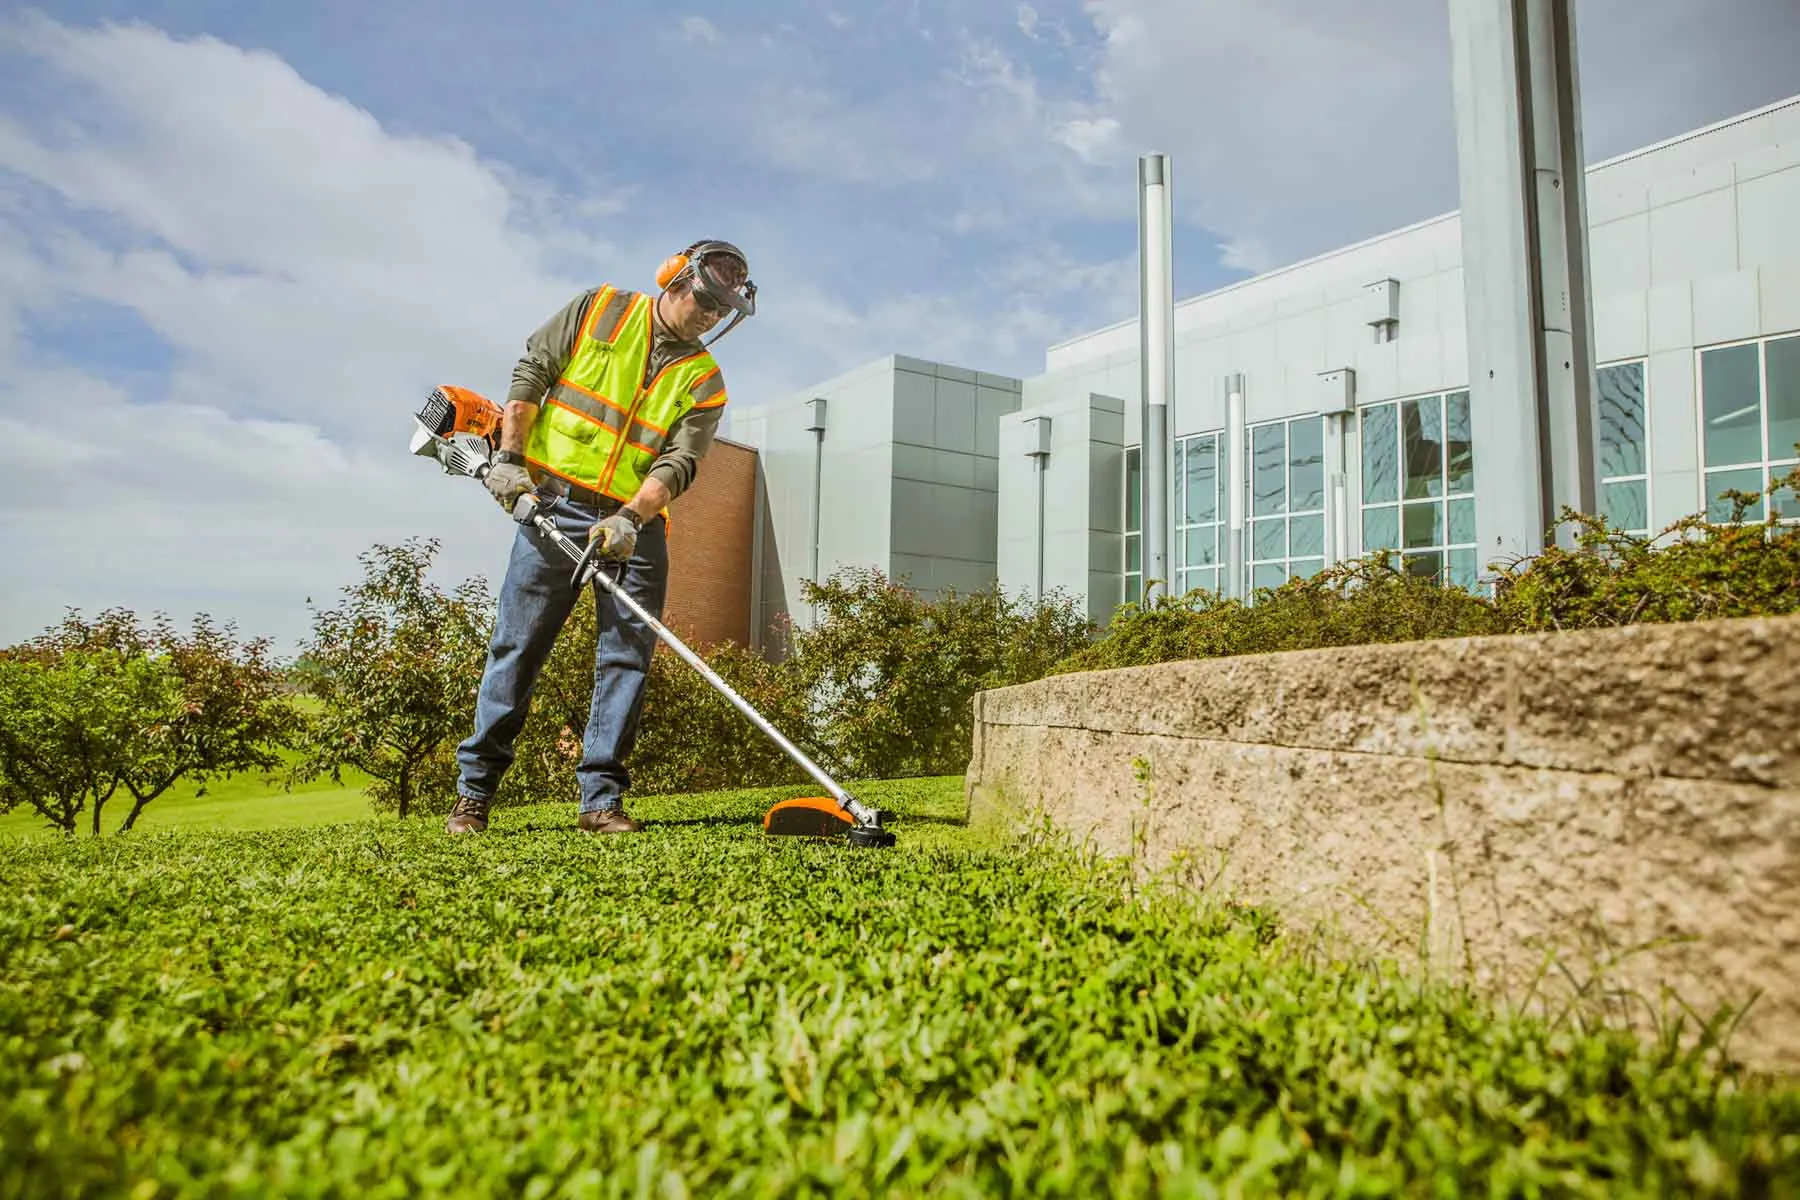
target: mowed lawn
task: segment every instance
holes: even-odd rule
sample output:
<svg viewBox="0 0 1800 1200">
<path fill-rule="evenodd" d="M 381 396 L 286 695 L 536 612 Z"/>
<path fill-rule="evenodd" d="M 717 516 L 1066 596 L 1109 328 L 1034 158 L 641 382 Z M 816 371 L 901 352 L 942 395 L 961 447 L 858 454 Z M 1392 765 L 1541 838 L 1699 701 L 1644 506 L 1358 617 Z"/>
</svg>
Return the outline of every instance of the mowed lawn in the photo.
<svg viewBox="0 0 1800 1200">
<path fill-rule="evenodd" d="M 23 840 L 0 856 L 0 1196 L 784 1196 L 1715 1196 L 1800 1194 L 1800 1093 L 1652 1043 L 1525 1020 L 1408 976 L 1294 953 L 1269 914 L 1169 897 L 1129 898 L 1116 871 L 1054 844 L 965 828 L 960 779 L 860 784 L 863 799 L 897 811 L 898 847 L 878 852 L 763 835 L 759 814 L 795 788 L 644 799 L 633 806 L 651 825 L 637 836 L 580 835 L 568 804 L 500 810 L 489 834 L 452 840 L 437 820 L 346 819 L 234 833 L 180 816 L 131 838 Z"/>
<path fill-rule="evenodd" d="M 376 814 L 363 790 L 367 778 L 352 769 L 344 771 L 341 785 L 324 778 L 285 789 L 278 777 L 259 773 L 242 774 L 209 783 L 204 789 L 184 780 L 150 803 L 139 817 L 133 832 L 180 830 L 249 831 L 314 826 L 375 819 Z M 63 834 L 30 809 L 18 809 L 0 816 L 0 838 L 63 838 Z M 110 835 L 124 822 L 132 807 L 131 797 L 122 789 L 102 808 L 103 832 Z M 88 816 L 85 812 L 76 832 L 84 836 L 92 835 Z"/>
</svg>

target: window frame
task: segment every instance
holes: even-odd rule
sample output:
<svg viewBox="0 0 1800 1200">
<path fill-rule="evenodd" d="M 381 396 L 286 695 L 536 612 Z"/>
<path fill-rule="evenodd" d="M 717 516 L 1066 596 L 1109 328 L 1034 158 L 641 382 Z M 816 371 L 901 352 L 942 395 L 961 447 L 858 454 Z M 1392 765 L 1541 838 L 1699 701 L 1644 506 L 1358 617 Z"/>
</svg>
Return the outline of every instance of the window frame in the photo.
<svg viewBox="0 0 1800 1200">
<path fill-rule="evenodd" d="M 1328 441 L 1323 413 L 1311 412 L 1245 423 L 1243 444 L 1238 449 L 1243 461 L 1243 530 L 1242 595 L 1252 599 L 1257 591 L 1257 569 L 1278 566 L 1282 569 L 1282 582 L 1312 575 L 1331 564 L 1326 551 L 1330 543 L 1328 524 L 1330 481 L 1327 459 Z M 1283 430 L 1282 480 L 1282 512 L 1258 517 L 1255 504 L 1256 469 L 1254 451 L 1256 431 L 1279 426 Z M 1319 442 L 1320 492 L 1318 506 L 1295 510 L 1291 502 L 1293 490 L 1292 426 L 1308 421 L 1317 423 Z M 1316 517 L 1320 522 L 1320 552 L 1297 556 L 1292 553 L 1292 525 L 1296 518 Z M 1282 523 L 1283 551 L 1280 557 L 1261 558 L 1256 555 L 1256 524 L 1279 519 Z M 1295 563 L 1317 563 L 1316 569 L 1303 577 L 1295 570 Z"/>
<path fill-rule="evenodd" d="M 1438 555 L 1439 568 L 1434 576 L 1446 586 L 1460 586 L 1469 591 L 1482 591 L 1479 527 L 1472 528 L 1469 541 L 1451 541 L 1451 502 L 1466 501 L 1471 505 L 1471 527 L 1475 526 L 1477 491 L 1472 479 L 1469 491 L 1459 494 L 1450 492 L 1449 398 L 1461 394 L 1469 406 L 1469 454 L 1471 474 L 1476 470 L 1472 389 L 1466 385 L 1392 396 L 1357 405 L 1356 413 L 1356 502 L 1354 509 L 1357 544 L 1364 555 L 1387 549 L 1398 557 L 1403 570 L 1426 555 Z M 1442 489 L 1437 497 L 1413 498 L 1411 504 L 1433 501 L 1442 508 L 1441 535 L 1433 546 L 1406 547 L 1406 478 L 1404 430 L 1400 417 L 1402 404 L 1435 401 L 1440 425 L 1439 481 Z M 1387 408 L 1394 414 L 1394 466 L 1395 498 L 1391 501 L 1367 502 L 1369 438 L 1366 423 L 1370 411 Z M 1395 545 L 1375 545 L 1367 536 L 1367 513 L 1372 509 L 1392 510 L 1396 527 Z M 1472 564 L 1467 587 L 1451 580 L 1451 554 L 1466 552 Z"/>
<path fill-rule="evenodd" d="M 1759 499 L 1755 506 L 1744 514 L 1744 522 L 1759 523 L 1764 520 L 1772 478 L 1779 474 L 1784 475 L 1800 466 L 1800 456 L 1775 457 L 1771 453 L 1769 422 L 1768 347 L 1770 343 L 1800 339 L 1800 329 L 1695 346 L 1693 359 L 1695 440 L 1698 482 L 1698 510 L 1707 521 L 1716 524 L 1728 523 L 1729 508 L 1714 510 L 1716 496 L 1707 480 L 1710 475 L 1726 471 L 1758 469 L 1760 474 Z M 1704 368 L 1706 354 L 1753 345 L 1757 348 L 1757 401 L 1760 462 L 1746 461 L 1714 466 L 1706 460 L 1706 398 Z M 1781 524 L 1800 522 L 1800 503 L 1794 503 L 1795 516 L 1777 518 Z"/>
<path fill-rule="evenodd" d="M 1639 474 L 1612 476 L 1601 474 L 1596 461 L 1596 474 L 1599 490 L 1596 502 L 1602 514 L 1606 513 L 1605 488 L 1608 483 L 1642 482 L 1644 486 L 1644 528 L 1625 531 L 1636 536 L 1649 537 L 1654 521 L 1655 480 L 1650 422 L 1651 398 L 1649 355 L 1637 355 L 1597 364 L 1595 371 L 1595 412 L 1598 419 L 1599 387 L 1599 373 L 1611 368 L 1635 365 L 1640 369 L 1643 437 L 1642 452 L 1643 473 Z M 1602 446 L 1599 436 L 1600 423 L 1597 418 L 1595 428 L 1595 448 L 1597 457 Z"/>
<path fill-rule="evenodd" d="M 1198 586 L 1215 593 L 1223 593 L 1228 569 L 1228 466 L 1226 457 L 1228 430 L 1214 429 L 1176 437 L 1173 441 L 1175 463 L 1173 517 L 1176 555 L 1177 594 L 1184 595 Z M 1189 445 L 1209 439 L 1213 442 L 1215 508 L 1213 521 L 1186 522 L 1187 479 L 1185 456 Z M 1210 566 L 1188 564 L 1186 560 L 1187 533 L 1207 528 L 1213 529 L 1215 542 L 1214 561 Z M 1195 580 L 1203 576 L 1211 576 L 1212 582 L 1206 585 Z"/>
<path fill-rule="evenodd" d="M 1143 600 L 1142 511 L 1138 513 L 1135 529 L 1133 525 L 1132 502 L 1134 492 L 1141 492 L 1141 445 L 1125 446 L 1122 476 L 1123 480 L 1120 511 L 1123 531 L 1120 565 L 1124 583 L 1123 601 L 1127 603 L 1139 603 Z M 1138 570 L 1131 570 L 1131 550 L 1134 545 L 1138 548 Z"/>
</svg>

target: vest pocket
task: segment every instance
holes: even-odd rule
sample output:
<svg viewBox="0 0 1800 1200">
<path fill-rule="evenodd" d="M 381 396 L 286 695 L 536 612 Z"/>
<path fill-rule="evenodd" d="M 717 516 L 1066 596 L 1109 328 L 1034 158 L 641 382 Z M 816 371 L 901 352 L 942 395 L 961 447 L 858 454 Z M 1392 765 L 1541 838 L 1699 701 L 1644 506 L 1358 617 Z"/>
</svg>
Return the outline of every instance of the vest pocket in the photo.
<svg viewBox="0 0 1800 1200">
<path fill-rule="evenodd" d="M 601 426 L 574 414 L 556 410 L 549 428 L 549 432 L 582 447 L 590 446 L 601 432 Z"/>
</svg>

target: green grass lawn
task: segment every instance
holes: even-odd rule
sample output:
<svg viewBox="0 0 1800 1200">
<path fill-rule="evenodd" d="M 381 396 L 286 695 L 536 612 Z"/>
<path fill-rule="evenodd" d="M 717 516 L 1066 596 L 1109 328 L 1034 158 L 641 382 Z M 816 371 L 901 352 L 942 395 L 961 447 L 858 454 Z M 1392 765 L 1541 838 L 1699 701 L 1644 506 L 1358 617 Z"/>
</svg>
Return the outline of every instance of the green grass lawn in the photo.
<svg viewBox="0 0 1800 1200">
<path fill-rule="evenodd" d="M 1053 845 L 985 839 L 962 825 L 961 780 L 950 779 L 859 785 L 859 796 L 897 812 L 898 847 L 875 852 L 762 835 L 759 814 L 794 788 L 638 800 L 643 834 L 599 838 L 576 832 L 568 804 L 501 810 L 487 835 L 449 839 L 438 819 L 362 821 L 243 832 L 148 826 L 140 837 L 15 842 L 0 860 L 0 1188 L 3 1196 L 1031 1196 L 1708 1196 L 1800 1194 L 1800 1093 L 1653 1044 L 1500 1014 L 1458 993 L 1290 952 L 1267 914 L 1158 898 L 1128 901 L 1117 875 Z"/>
</svg>

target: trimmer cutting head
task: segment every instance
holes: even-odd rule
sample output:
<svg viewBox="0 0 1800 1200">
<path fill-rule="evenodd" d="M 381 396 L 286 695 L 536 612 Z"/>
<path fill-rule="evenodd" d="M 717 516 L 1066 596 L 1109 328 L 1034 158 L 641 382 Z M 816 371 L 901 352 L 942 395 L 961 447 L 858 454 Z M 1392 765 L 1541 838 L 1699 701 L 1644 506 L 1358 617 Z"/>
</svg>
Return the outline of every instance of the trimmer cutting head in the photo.
<svg viewBox="0 0 1800 1200">
<path fill-rule="evenodd" d="M 777 802 L 764 816 L 765 833 L 778 836 L 792 836 L 833 839 L 842 838 L 854 845 L 865 847 L 886 847 L 895 844 L 895 835 L 878 824 L 885 815 L 877 811 L 875 825 L 860 823 L 831 797 L 802 797 Z"/>
</svg>

